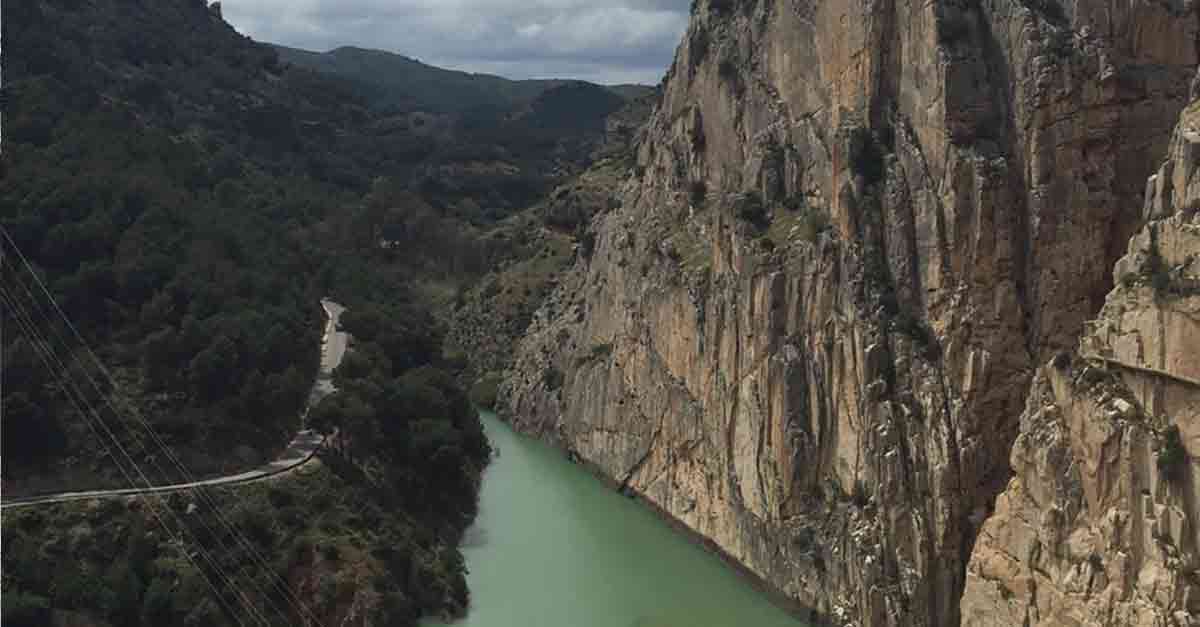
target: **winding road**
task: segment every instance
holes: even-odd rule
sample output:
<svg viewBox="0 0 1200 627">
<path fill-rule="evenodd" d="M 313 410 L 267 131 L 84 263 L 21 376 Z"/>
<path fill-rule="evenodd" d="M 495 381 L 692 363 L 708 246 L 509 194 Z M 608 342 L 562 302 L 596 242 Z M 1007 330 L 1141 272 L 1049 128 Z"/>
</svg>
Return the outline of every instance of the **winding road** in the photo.
<svg viewBox="0 0 1200 627">
<path fill-rule="evenodd" d="M 93 499 L 124 497 L 174 492 L 200 487 L 248 483 L 273 477 L 296 469 L 311 461 L 325 440 L 325 436 L 308 429 L 303 429 L 297 433 L 283 453 L 275 460 L 265 465 L 242 473 L 212 478 L 194 482 L 150 487 L 60 493 L 0 500 L 1 509 Z M 328 299 L 322 299 L 321 304 L 328 317 L 322 339 L 320 368 L 309 399 L 308 407 L 312 407 L 321 399 L 335 390 L 332 380 L 332 373 L 342 361 L 348 345 L 348 334 L 338 329 L 339 318 L 346 308 Z"/>
</svg>

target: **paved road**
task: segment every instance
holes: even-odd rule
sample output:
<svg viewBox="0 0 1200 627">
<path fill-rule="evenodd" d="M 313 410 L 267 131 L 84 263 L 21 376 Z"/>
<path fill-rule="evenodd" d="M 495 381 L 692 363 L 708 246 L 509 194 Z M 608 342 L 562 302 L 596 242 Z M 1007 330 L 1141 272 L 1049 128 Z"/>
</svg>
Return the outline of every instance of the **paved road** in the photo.
<svg viewBox="0 0 1200 627">
<path fill-rule="evenodd" d="M 328 319 L 322 340 L 321 362 L 319 373 L 310 398 L 309 407 L 313 406 L 322 398 L 333 392 L 332 373 L 342 361 L 348 344 L 348 334 L 337 329 L 340 317 L 347 309 L 339 304 L 324 298 L 321 303 L 327 315 Z"/>
<path fill-rule="evenodd" d="M 7 499 L 0 502 L 0 508 L 9 508 L 92 499 L 122 497 L 171 492 L 207 486 L 237 484 L 258 481 L 296 469 L 311 461 L 324 441 L 325 437 L 307 428 L 298 432 L 284 452 L 273 462 L 245 472 L 188 483 L 141 488 L 71 492 Z M 348 344 L 348 335 L 338 329 L 338 320 L 346 308 L 325 298 L 321 303 L 328 317 L 322 341 L 320 370 L 310 397 L 310 405 L 335 390 L 330 375 L 341 362 Z"/>
</svg>

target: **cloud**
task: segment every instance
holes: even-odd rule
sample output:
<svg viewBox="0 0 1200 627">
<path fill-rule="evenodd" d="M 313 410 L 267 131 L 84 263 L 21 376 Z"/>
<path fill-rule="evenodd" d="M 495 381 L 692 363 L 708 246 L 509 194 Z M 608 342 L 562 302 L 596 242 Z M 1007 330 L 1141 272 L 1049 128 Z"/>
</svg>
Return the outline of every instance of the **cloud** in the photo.
<svg viewBox="0 0 1200 627">
<path fill-rule="evenodd" d="M 227 21 L 256 40 L 321 51 L 347 45 L 386 50 L 411 56 L 432 64 L 464 70 L 496 73 L 514 78 L 569 77 L 609 83 L 624 82 L 657 83 L 665 71 L 687 22 L 690 0 L 224 0 L 222 8 Z"/>
</svg>

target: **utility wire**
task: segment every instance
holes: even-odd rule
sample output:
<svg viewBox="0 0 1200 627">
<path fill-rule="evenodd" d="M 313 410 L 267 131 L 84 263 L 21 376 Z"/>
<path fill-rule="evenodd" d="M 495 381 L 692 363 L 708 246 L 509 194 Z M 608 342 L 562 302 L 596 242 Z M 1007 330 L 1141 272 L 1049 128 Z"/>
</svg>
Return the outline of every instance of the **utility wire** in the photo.
<svg viewBox="0 0 1200 627">
<path fill-rule="evenodd" d="M 221 525 L 250 556 L 255 563 L 267 573 L 268 579 L 277 592 L 281 592 L 284 599 L 297 616 L 310 619 L 315 626 L 323 627 L 323 623 L 274 570 L 266 559 L 235 525 L 227 519 L 213 498 L 203 486 L 191 486 L 188 491 L 199 498 L 213 511 Z M 113 390 L 117 387 L 115 379 L 62 309 L 6 229 L 0 224 L 0 232 L 33 278 L 58 316 L 66 325 L 96 367 L 106 378 Z M 195 483 L 196 479 L 150 425 L 130 403 L 124 403 L 126 413 L 134 419 L 183 477 L 185 483 Z M 115 395 L 106 395 L 101 387 L 92 377 L 87 367 L 82 366 L 82 373 L 115 415 L 120 418 L 125 415 L 114 406 L 112 400 Z M 30 297 L 31 302 L 38 302 L 23 281 L 16 280 Z M 275 611 L 287 618 L 269 595 L 264 595 Z M 202 523 L 214 538 L 220 538 L 206 523 L 201 516 Z M 75 355 L 69 348 L 69 343 L 55 334 L 70 354 Z M 143 442 L 143 449 L 150 453 Z M 159 466 L 160 473 L 167 476 Z M 54 325 L 48 325 L 52 332 Z M 256 580 L 255 585 L 262 591 Z"/>
<path fill-rule="evenodd" d="M 74 386 L 74 380 L 70 379 L 70 367 L 67 363 L 54 352 L 53 341 L 45 337 L 37 330 L 33 315 L 29 313 L 17 298 L 14 292 L 7 295 L 12 304 L 14 310 L 23 316 L 23 320 L 27 322 L 27 332 L 36 335 L 38 341 L 43 343 L 47 348 L 49 354 L 62 370 L 64 377 L 71 381 Z M 204 530 L 217 542 L 220 550 L 226 553 L 231 553 L 223 540 L 222 536 L 216 533 L 208 523 L 201 515 L 195 518 L 204 526 Z M 148 446 L 145 441 L 138 441 L 144 453 L 153 465 L 160 475 L 166 476 L 166 474 L 153 456 Z M 96 390 L 99 399 L 102 401 L 105 397 L 104 391 L 99 388 L 93 381 L 93 386 Z M 235 579 L 228 575 L 223 569 L 221 575 L 231 583 Z M 80 364 L 80 368 L 83 373 L 83 378 L 89 378 L 84 364 Z M 26 294 L 32 296 L 26 287 L 18 278 L 14 281 L 26 289 Z M 145 480 L 148 489 L 153 489 L 154 485 L 147 479 Z M 69 346 L 65 346 L 64 351 L 69 354 L 71 353 Z M 83 390 L 79 390 L 77 386 L 78 393 L 86 399 Z M 238 574 L 243 574 L 245 570 L 244 565 Z M 145 476 L 144 472 L 138 467 L 139 473 Z M 130 461 L 136 465 L 137 461 L 132 461 L 132 456 L 130 456 Z M 99 416 L 100 412 L 98 410 L 95 415 Z M 125 432 L 129 431 L 128 425 Z M 35 312 L 39 315 L 42 312 Z M 52 324 L 47 326 L 52 328 Z M 218 562 L 214 558 L 213 562 Z M 119 413 L 116 417 L 120 418 Z"/>
<path fill-rule="evenodd" d="M 238 574 L 245 574 L 249 566 L 258 566 L 266 571 L 268 581 L 299 616 L 304 616 L 306 611 L 318 626 L 321 622 L 299 601 L 266 560 L 245 537 L 225 516 L 215 501 L 202 486 L 188 486 L 180 489 L 195 496 L 212 510 L 225 531 L 249 554 L 252 564 L 243 564 Z M 195 478 L 187 470 L 148 422 L 136 413 L 123 414 L 112 402 L 113 394 L 107 394 L 91 375 L 88 368 L 69 347 L 69 343 L 61 338 L 53 329 L 53 324 L 48 324 L 49 332 L 64 346 L 67 353 L 73 355 L 80 366 L 81 376 L 87 380 L 113 415 L 126 422 L 126 429 L 132 432 L 131 423 L 136 422 L 165 456 L 176 466 L 186 483 L 195 483 Z M 267 593 L 252 575 L 249 580 L 275 612 L 287 623 L 288 615 L 276 603 L 272 595 Z M 203 516 L 196 517 L 218 544 L 221 551 L 231 553 L 223 535 L 217 533 Z M 142 439 L 139 443 L 149 460 L 163 477 L 170 477 L 152 453 L 146 441 Z M 98 369 L 108 375 L 108 380 L 112 388 L 117 388 L 115 380 L 92 351 L 91 356 Z M 36 305 L 36 297 L 24 282 L 14 276 L 15 281 Z M 70 322 L 53 301 L 56 309 L 69 326 Z M 44 285 L 39 282 L 45 294 L 50 295 Z M 91 350 L 85 343 L 84 350 Z M 133 420 L 129 420 L 126 415 L 132 416 Z"/>
<path fill-rule="evenodd" d="M 0 285 L 0 299 L 14 315 L 15 320 L 25 333 L 39 358 L 48 370 L 59 382 L 60 386 L 77 412 L 84 418 L 88 427 L 97 438 L 102 440 L 107 436 L 134 470 L 133 473 L 119 458 L 113 457 L 118 469 L 130 485 L 138 485 L 133 475 L 137 474 L 148 487 L 152 485 L 99 414 L 67 374 L 67 370 L 37 331 L 24 308 Z M 202 576 L 217 601 L 240 626 L 245 625 L 238 612 L 231 607 L 203 566 L 197 562 L 179 533 L 169 525 L 152 498 L 150 507 L 154 516 L 160 525 L 181 550 L 185 557 Z M 198 553 L 210 567 L 217 577 L 224 577 L 225 573 L 201 545 L 197 542 Z M 191 533 L 189 528 L 180 520 L 178 514 L 168 506 L 164 506 L 181 530 Z"/>
</svg>

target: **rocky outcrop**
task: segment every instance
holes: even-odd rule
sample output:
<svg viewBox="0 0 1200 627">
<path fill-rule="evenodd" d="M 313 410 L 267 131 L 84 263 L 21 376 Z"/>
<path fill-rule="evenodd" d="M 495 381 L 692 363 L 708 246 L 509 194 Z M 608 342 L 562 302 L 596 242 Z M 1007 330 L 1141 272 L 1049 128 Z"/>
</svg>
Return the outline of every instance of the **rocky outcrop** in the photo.
<svg viewBox="0 0 1200 627">
<path fill-rule="evenodd" d="M 614 193 L 634 169 L 634 145 L 637 134 L 648 118 L 655 99 L 653 92 L 634 99 L 607 118 L 604 132 L 591 156 L 592 162 L 586 170 L 566 180 L 539 203 L 507 221 L 488 235 L 478 247 L 497 251 L 487 257 L 492 269 L 471 289 L 460 295 L 449 314 L 450 322 L 447 343 L 451 350 L 469 358 L 468 378 L 473 381 L 478 377 L 500 373 L 511 364 L 513 349 L 529 324 L 534 313 L 554 287 L 561 273 L 570 266 L 578 247 L 594 245 L 594 236 L 585 233 L 585 228 L 593 216 L 612 207 L 615 201 Z"/>
<path fill-rule="evenodd" d="M 1073 345 L 1112 287 L 1110 268 L 1143 220 L 1139 208 L 1153 164 L 1165 153 L 1197 62 L 1197 15 L 1190 2 L 1017 0 L 976 2 L 700 0 L 645 133 L 637 176 L 622 187 L 623 205 L 592 220 L 596 239 L 534 318 L 500 398 L 515 426 L 554 441 L 706 538 L 752 573 L 824 619 L 858 625 L 946 625 L 958 623 L 966 569 L 976 535 L 1011 475 L 1009 459 L 1036 364 Z"/>
<path fill-rule="evenodd" d="M 1200 346 L 1200 181 L 1200 136 L 1194 126 L 1199 103 L 1186 110 L 1171 145 L 1170 158 L 1149 181 L 1144 214 L 1149 224 L 1130 240 L 1127 254 L 1115 265 L 1116 284 L 1098 318 L 1088 325 L 1075 356 L 1065 352 L 1037 376 L 1011 457 L 1015 476 L 997 502 L 996 513 L 984 525 L 971 560 L 962 604 L 964 625 L 1200 625 L 1200 467 L 1193 461 L 1200 458 Z"/>
</svg>

